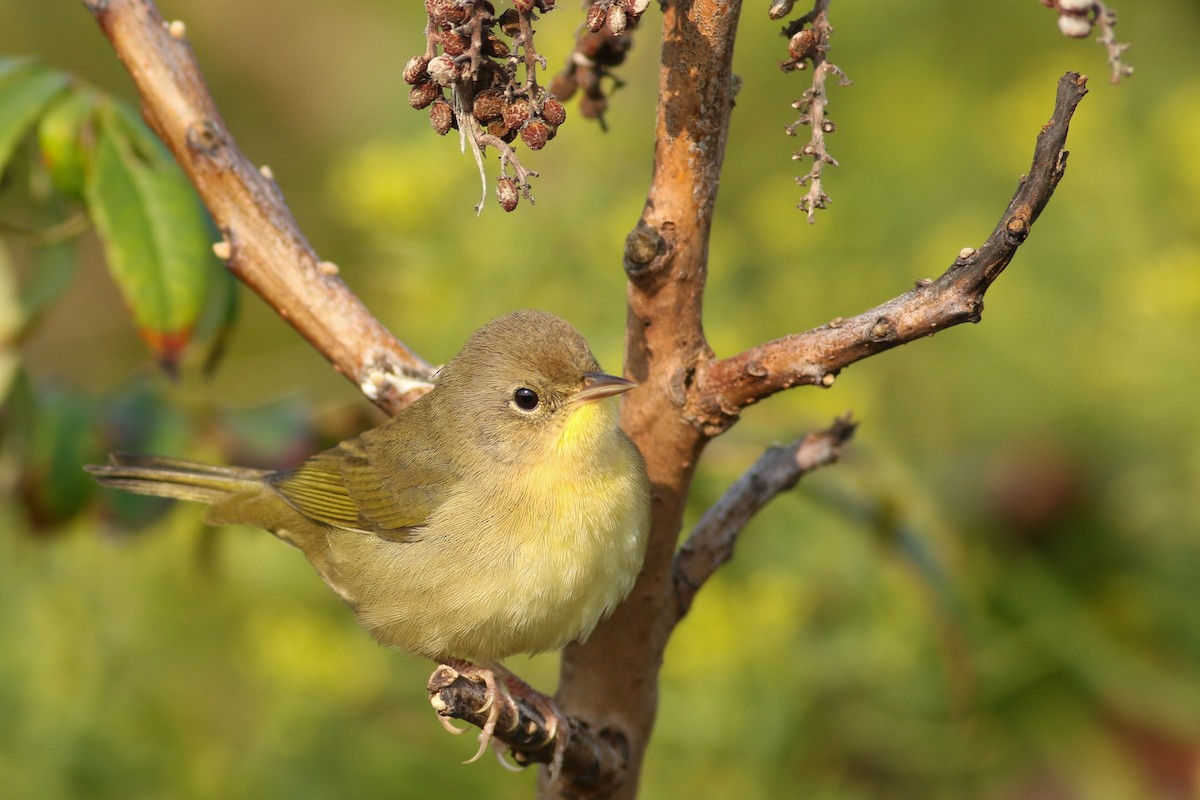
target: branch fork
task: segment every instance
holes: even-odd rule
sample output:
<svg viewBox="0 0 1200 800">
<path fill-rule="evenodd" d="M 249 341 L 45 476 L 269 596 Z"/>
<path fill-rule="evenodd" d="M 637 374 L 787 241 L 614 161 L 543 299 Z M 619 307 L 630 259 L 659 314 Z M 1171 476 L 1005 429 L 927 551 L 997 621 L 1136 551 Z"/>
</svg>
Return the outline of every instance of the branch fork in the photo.
<svg viewBox="0 0 1200 800">
<path fill-rule="evenodd" d="M 871 355 L 980 316 L 984 293 L 1013 258 L 1064 173 L 1068 122 L 1087 89 L 1084 77 L 1069 72 L 1059 82 L 1054 114 L 1037 139 L 1033 162 L 993 232 L 978 249 L 964 248 L 937 280 L 919 280 L 910 290 L 874 308 L 718 360 L 703 335 L 701 315 L 711 224 L 733 100 L 732 56 L 740 0 L 696 0 L 665 4 L 654 176 L 642 218 L 626 243 L 625 264 L 629 277 L 626 370 L 646 388 L 623 399 L 622 426 L 643 451 L 654 488 L 652 534 L 645 567 L 629 599 L 583 643 L 564 650 L 557 704 L 568 713 L 569 738 L 557 791 L 590 798 L 634 792 L 656 707 L 655 678 L 671 631 L 689 608 L 697 589 L 732 553 L 736 537 L 756 510 L 812 469 L 834 462 L 855 429 L 848 416 L 784 448 L 772 448 L 711 508 L 677 552 L 688 485 L 705 444 L 734 423 L 742 409 L 784 389 L 802 384 L 829 386 L 843 368 Z M 181 25 L 167 26 L 150 0 L 84 0 L 133 78 L 142 99 L 144 115 L 184 168 L 226 239 L 228 266 L 383 409 L 392 413 L 419 395 L 434 369 L 388 333 L 303 238 L 276 185 L 238 151 L 204 84 Z M 511 748 L 518 763 L 552 763 L 556 744 L 538 710 L 517 697 L 501 709 L 496 738 Z M 444 665 L 430 678 L 430 699 L 440 715 L 483 725 L 485 688 Z M 789 13 L 791 0 L 775 0 L 772 12 Z"/>
<path fill-rule="evenodd" d="M 977 249 L 965 247 L 938 279 L 917 281 L 911 290 L 852 318 L 835 318 L 831 323 L 762 344 L 728 358 L 700 361 L 687 404 L 686 415 L 707 437 L 715 436 L 732 425 L 742 409 L 777 392 L 800 384 L 830 386 L 841 370 L 864 358 L 965 322 L 979 322 L 985 292 L 1013 258 L 1065 172 L 1067 156 L 1065 141 L 1074 110 L 1087 92 L 1085 77 L 1069 72 L 1059 80 L 1053 115 L 1038 135 L 1032 163 L 989 238 Z"/>
</svg>

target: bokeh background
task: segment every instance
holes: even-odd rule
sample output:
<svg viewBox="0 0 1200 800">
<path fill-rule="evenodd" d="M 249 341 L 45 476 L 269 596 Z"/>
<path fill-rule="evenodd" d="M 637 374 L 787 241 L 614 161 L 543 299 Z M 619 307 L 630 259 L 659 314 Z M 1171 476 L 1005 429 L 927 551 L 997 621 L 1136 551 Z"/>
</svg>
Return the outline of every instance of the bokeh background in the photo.
<svg viewBox="0 0 1200 800">
<path fill-rule="evenodd" d="M 742 77 L 719 202 L 704 325 L 718 354 L 861 311 L 943 270 L 961 248 L 986 239 L 1024 170 L 1063 71 L 1093 76 L 1071 131 L 1068 174 L 1013 265 L 989 293 L 982 325 L 960 327 L 851 367 L 827 390 L 801 388 L 755 407 L 704 455 L 690 503 L 689 524 L 772 442 L 790 440 L 850 408 L 863 424 L 844 461 L 778 499 L 747 528 L 734 561 L 705 588 L 666 654 L 659 719 L 644 781 L 644 797 L 868 798 L 1200 798 L 1200 240 L 1200 8 L 1191 0 L 1117 3 L 1135 77 L 1110 87 L 1101 46 L 1063 38 L 1039 2 L 973 3 L 921 0 L 900 4 L 833 3 L 834 59 L 855 82 L 832 90 L 832 206 L 810 227 L 799 211 L 787 125 L 807 75 L 780 73 L 786 42 L 754 3 L 742 20 L 735 68 Z M 115 441 L 212 460 L 283 464 L 379 419 L 368 403 L 248 292 L 221 368 L 205 377 L 198 347 L 174 383 L 160 373 L 138 339 L 90 235 L 80 237 L 71 284 L 19 348 L 0 342 L 18 368 L 5 387 L 0 487 L 0 794 L 14 798 L 222 798 L 529 797 L 534 779 L 486 763 L 461 767 L 474 742 L 444 734 L 424 699 L 430 664 L 374 646 L 295 552 L 257 530 L 204 528 L 195 508 L 136 502 L 93 491 L 78 467 Z M 608 134 L 574 114 L 546 150 L 530 156 L 538 202 L 505 216 L 493 202 L 476 218 L 479 182 L 472 159 L 407 106 L 401 68 L 422 46 L 420 4 L 373 0 L 162 1 L 164 16 L 183 19 L 225 118 L 245 153 L 272 168 L 307 236 L 390 329 L 430 360 L 444 362 L 482 321 L 518 306 L 546 307 L 576 322 L 609 368 L 619 368 L 623 319 L 622 242 L 641 208 L 652 157 L 657 18 L 650 11 L 610 108 Z M 130 84 L 80 3 L 0 0 L 0 54 L 31 54 L 130 100 Z M 561 64 L 581 15 L 567 2 L 539 25 L 539 50 Z M 33 280 L 29 241 L 6 233 L 0 255 L 6 293 Z M 550 656 L 510 663 L 540 688 L 553 689 L 557 662 Z"/>
</svg>

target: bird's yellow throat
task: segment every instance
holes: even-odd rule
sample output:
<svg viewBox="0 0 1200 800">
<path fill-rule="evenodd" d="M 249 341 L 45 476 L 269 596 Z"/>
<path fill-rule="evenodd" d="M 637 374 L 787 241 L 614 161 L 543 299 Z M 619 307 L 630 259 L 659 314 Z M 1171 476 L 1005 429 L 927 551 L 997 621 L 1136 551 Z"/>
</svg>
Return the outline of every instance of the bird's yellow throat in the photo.
<svg viewBox="0 0 1200 800">
<path fill-rule="evenodd" d="M 582 403 L 570 412 L 554 445 L 554 453 L 560 457 L 569 456 L 578 457 L 583 454 L 589 454 L 592 449 L 605 450 L 603 436 L 613 426 L 612 411 L 605 400 Z"/>
</svg>

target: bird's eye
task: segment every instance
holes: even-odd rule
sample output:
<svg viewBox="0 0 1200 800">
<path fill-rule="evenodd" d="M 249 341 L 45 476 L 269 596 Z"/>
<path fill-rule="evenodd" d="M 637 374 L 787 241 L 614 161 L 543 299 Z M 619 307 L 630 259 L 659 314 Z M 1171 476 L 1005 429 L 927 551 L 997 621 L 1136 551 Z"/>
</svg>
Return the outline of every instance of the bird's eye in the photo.
<svg viewBox="0 0 1200 800">
<path fill-rule="evenodd" d="M 513 399 L 518 408 L 527 411 L 532 411 L 537 407 L 539 400 L 537 393 L 530 389 L 525 387 L 521 387 L 514 392 Z"/>
</svg>

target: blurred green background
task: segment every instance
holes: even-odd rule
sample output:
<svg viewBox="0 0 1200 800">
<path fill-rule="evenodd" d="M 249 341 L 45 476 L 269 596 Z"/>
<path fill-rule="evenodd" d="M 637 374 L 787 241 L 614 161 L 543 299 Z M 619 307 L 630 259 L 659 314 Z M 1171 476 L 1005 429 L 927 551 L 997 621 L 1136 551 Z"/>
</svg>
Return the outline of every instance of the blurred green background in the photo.
<svg viewBox="0 0 1200 800">
<path fill-rule="evenodd" d="M 772 442 L 790 440 L 850 408 L 863 424 L 845 459 L 774 502 L 746 531 L 734 561 L 705 588 L 667 653 L 658 724 L 644 779 L 644 797 L 857 798 L 1200 798 L 1200 323 L 1200 9 L 1193 0 L 1117 4 L 1135 77 L 1113 88 L 1098 44 L 1064 39 L 1040 3 L 833 3 L 834 58 L 855 85 L 831 89 L 832 151 L 843 165 L 825 173 L 833 208 L 805 224 L 785 126 L 808 75 L 780 73 L 786 45 L 763 10 L 751 4 L 742 21 L 735 68 L 742 77 L 721 190 L 704 324 L 718 354 L 856 313 L 943 271 L 961 247 L 981 244 L 1006 204 L 1052 106 L 1056 78 L 1072 68 L 1093 76 L 1071 131 L 1069 172 L 1014 264 L 989 293 L 985 319 L 853 366 L 829 390 L 799 389 L 755 407 L 705 454 L 694 486 L 689 524 Z M 376 647 L 294 551 L 256 530 L 203 528 L 196 508 L 151 505 L 94 492 L 77 466 L 115 443 L 215 460 L 283 464 L 379 419 L 357 392 L 248 292 L 224 362 L 212 379 L 201 375 L 199 348 L 174 384 L 157 371 L 122 308 L 91 235 L 81 237 L 73 282 L 18 351 L 1 342 L 0 368 L 21 367 L 5 403 L 0 482 L 0 794 L 15 798 L 219 798 L 529 797 L 534 779 L 487 763 L 460 767 L 474 743 L 443 734 L 424 698 L 430 664 Z M 528 157 L 538 202 L 505 216 L 493 202 L 476 218 L 479 183 L 472 159 L 408 107 L 400 69 L 422 46 L 420 4 L 364 0 L 161 2 L 165 17 L 182 19 L 230 129 L 251 159 L 269 164 L 308 237 L 391 330 L 432 361 L 448 360 L 471 329 L 515 306 L 545 307 L 576 322 L 607 367 L 619 368 L 623 319 L 622 242 L 641 208 L 652 158 L 657 18 L 652 8 L 611 106 L 608 134 L 574 114 L 546 150 Z M 134 98 L 127 79 L 81 3 L 0 0 L 0 55 L 34 54 L 122 98 Z M 539 24 L 539 50 L 560 65 L 581 17 L 569 2 Z M 6 234 L 0 255 L 4 300 L 34 276 L 29 240 Z M 542 689 L 554 687 L 553 656 L 509 664 Z"/>
</svg>

